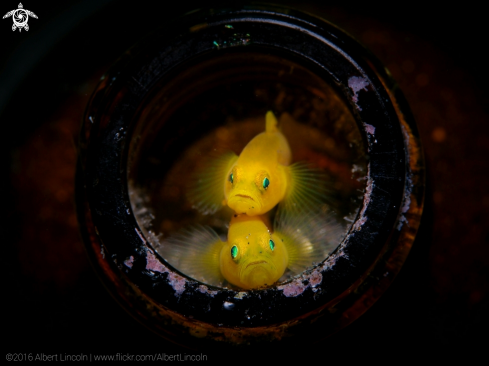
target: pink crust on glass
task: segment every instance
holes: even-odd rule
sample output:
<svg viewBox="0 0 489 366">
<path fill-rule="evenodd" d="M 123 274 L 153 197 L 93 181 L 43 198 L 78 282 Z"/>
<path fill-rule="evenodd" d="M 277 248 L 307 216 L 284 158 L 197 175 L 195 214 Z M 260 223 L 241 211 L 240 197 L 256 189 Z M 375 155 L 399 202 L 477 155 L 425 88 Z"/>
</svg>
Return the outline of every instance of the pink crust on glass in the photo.
<svg viewBox="0 0 489 366">
<path fill-rule="evenodd" d="M 348 85 L 351 89 L 353 91 L 353 95 L 352 99 L 359 111 L 363 110 L 357 105 L 358 99 L 358 92 L 363 89 L 363 90 L 367 91 L 366 87 L 369 85 L 369 84 L 366 78 L 359 77 L 355 76 L 353 76 L 348 79 Z"/>
<path fill-rule="evenodd" d="M 168 281 L 169 283 L 175 291 L 175 296 L 181 295 L 185 290 L 185 285 L 187 281 L 183 276 L 177 274 L 172 272 L 159 261 L 154 255 L 152 251 L 148 248 L 147 252 L 146 261 L 146 269 L 155 272 L 164 273 L 168 273 Z"/>
<path fill-rule="evenodd" d="M 124 263 L 128 268 L 132 268 L 133 264 L 134 258 L 135 257 L 131 256 L 129 258 L 124 261 Z"/>
<path fill-rule="evenodd" d="M 366 132 L 370 134 L 370 135 L 374 135 L 375 133 L 375 127 L 369 124 L 366 123 L 364 124 Z"/>
</svg>

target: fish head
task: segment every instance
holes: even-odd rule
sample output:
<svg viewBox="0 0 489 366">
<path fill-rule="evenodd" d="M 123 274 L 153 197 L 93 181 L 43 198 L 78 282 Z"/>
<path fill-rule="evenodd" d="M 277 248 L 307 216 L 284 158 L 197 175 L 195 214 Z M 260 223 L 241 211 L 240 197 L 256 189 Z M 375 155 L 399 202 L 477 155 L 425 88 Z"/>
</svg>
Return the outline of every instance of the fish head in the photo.
<svg viewBox="0 0 489 366">
<path fill-rule="evenodd" d="M 284 273 L 288 263 L 288 256 L 284 245 L 278 237 L 271 233 L 260 216 L 251 217 L 244 215 L 240 215 L 242 220 L 232 220 L 230 226 L 228 236 L 228 240 L 222 248 L 220 256 L 220 261 L 221 271 L 226 280 L 235 285 L 245 289 L 254 289 L 269 286 L 276 282 Z"/>
<path fill-rule="evenodd" d="M 261 215 L 268 212 L 284 198 L 287 181 L 287 177 L 285 171 L 281 165 L 275 162 L 275 164 L 264 161 L 260 161 L 244 160 L 240 158 L 230 171 L 226 180 L 225 189 L 225 195 L 228 206 L 238 214 L 246 214 L 249 216 Z"/>
</svg>

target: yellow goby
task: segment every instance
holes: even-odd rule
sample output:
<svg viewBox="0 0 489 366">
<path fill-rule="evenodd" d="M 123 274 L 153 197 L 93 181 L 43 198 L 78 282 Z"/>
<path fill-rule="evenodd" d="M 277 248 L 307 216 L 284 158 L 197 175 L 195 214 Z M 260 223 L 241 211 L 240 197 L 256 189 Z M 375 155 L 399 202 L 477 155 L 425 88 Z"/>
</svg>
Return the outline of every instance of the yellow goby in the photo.
<svg viewBox="0 0 489 366">
<path fill-rule="evenodd" d="M 258 135 L 249 142 L 231 168 L 224 185 L 224 193 L 227 205 L 237 213 L 245 213 L 250 216 L 263 214 L 269 211 L 284 198 L 290 177 L 287 168 L 291 160 L 291 153 L 289 145 L 285 137 L 277 128 L 277 121 L 272 112 L 267 112 L 266 117 L 266 131 Z"/>
<path fill-rule="evenodd" d="M 286 138 L 278 127 L 278 121 L 270 110 L 265 116 L 266 124 L 265 131 L 257 135 L 249 142 L 238 156 L 232 152 L 226 153 L 216 159 L 212 159 L 193 178 L 188 188 L 188 196 L 194 207 L 203 214 L 212 214 L 227 204 L 236 214 L 246 214 L 250 216 L 262 215 L 268 212 L 279 203 L 287 215 L 290 211 L 299 212 L 308 212 L 316 210 L 318 206 L 326 201 L 326 196 L 324 174 L 319 170 L 309 168 L 308 164 L 298 163 L 290 165 L 292 160 L 291 151 Z"/>
<path fill-rule="evenodd" d="M 242 214 L 232 216 L 226 240 L 222 240 L 213 229 L 207 226 L 192 226 L 177 233 L 156 244 L 155 249 L 169 264 L 188 276 L 205 283 L 216 286 L 221 286 L 227 282 L 242 289 L 257 289 L 271 286 L 287 273 L 290 277 L 296 275 L 325 259 L 340 242 L 344 229 L 332 219 L 320 214 L 312 214 L 301 216 L 290 216 L 281 222 L 275 222 L 273 232 L 270 228 L 266 216 L 249 216 Z"/>
<path fill-rule="evenodd" d="M 272 234 L 266 225 L 262 216 L 234 215 L 231 221 L 228 234 L 228 241 L 223 243 L 220 253 L 220 269 L 223 276 L 227 281 L 234 285 L 244 289 L 250 289 L 273 285 L 284 273 L 288 265 L 289 260 L 287 250 L 283 242 L 276 234 Z"/>
</svg>

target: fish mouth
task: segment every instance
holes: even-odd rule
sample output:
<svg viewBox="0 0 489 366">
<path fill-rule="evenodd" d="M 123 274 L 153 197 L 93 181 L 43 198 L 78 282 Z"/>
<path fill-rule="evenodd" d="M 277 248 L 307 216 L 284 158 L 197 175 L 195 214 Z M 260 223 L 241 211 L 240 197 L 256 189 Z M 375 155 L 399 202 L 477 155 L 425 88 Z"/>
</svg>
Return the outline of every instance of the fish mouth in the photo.
<svg viewBox="0 0 489 366">
<path fill-rule="evenodd" d="M 245 268 L 246 269 L 251 266 L 253 265 L 262 264 L 266 264 L 267 262 L 263 260 L 261 261 L 255 261 L 248 264 Z"/>
<path fill-rule="evenodd" d="M 239 213 L 245 213 L 251 215 L 251 216 L 256 215 L 256 212 L 261 212 L 262 208 L 262 203 L 260 202 L 260 198 L 250 192 L 245 191 L 241 190 L 243 191 L 236 192 L 230 195 L 227 202 L 228 206 L 236 212 Z"/>
<path fill-rule="evenodd" d="M 269 268 L 270 263 L 263 260 L 259 261 L 250 262 L 242 272 L 240 275 L 240 280 L 247 288 L 251 289 L 255 289 L 270 285 L 276 282 L 273 269 Z"/>
<path fill-rule="evenodd" d="M 235 197 L 239 197 L 252 200 L 252 201 L 256 201 L 253 198 L 253 197 L 246 195 L 240 194 L 236 194 Z"/>
</svg>

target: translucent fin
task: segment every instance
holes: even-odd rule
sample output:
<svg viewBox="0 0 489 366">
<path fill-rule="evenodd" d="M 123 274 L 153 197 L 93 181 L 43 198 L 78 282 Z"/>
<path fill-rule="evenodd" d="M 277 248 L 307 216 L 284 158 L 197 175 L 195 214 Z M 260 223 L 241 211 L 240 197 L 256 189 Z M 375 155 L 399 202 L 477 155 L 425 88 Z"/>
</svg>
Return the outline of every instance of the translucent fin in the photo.
<svg viewBox="0 0 489 366">
<path fill-rule="evenodd" d="M 188 198 L 194 208 L 204 215 L 212 214 L 216 212 L 225 205 L 224 198 L 224 189 L 227 176 L 232 166 L 239 157 L 232 152 L 226 152 L 218 157 L 210 158 L 203 168 L 196 172 L 192 177 L 188 186 Z"/>
<path fill-rule="evenodd" d="M 323 261 L 338 247 L 346 233 L 346 228 L 339 223 L 332 212 L 324 213 L 317 211 L 307 214 L 300 214 L 276 216 L 274 226 L 276 235 L 283 240 L 288 252 L 289 258 L 289 263 L 288 268 L 292 277 L 315 265 Z"/>
<path fill-rule="evenodd" d="M 278 128 L 278 122 L 273 112 L 272 111 L 268 111 L 266 114 L 265 118 L 266 120 L 266 132 L 275 132 L 279 131 Z"/>
<path fill-rule="evenodd" d="M 289 186 L 285 196 L 279 205 L 279 211 L 281 215 L 315 212 L 319 211 L 323 205 L 330 203 L 333 191 L 328 187 L 328 182 L 326 174 L 321 169 L 312 168 L 307 164 L 302 162 L 298 162 L 284 168 L 289 170 Z"/>
<path fill-rule="evenodd" d="M 219 261 L 220 253 L 223 243 L 215 231 L 211 228 L 207 226 L 193 226 L 179 232 L 167 238 L 160 243 L 155 244 L 155 250 L 171 265 L 186 275 L 207 284 L 217 286 L 221 286 L 224 280 L 220 270 L 220 263 Z"/>
</svg>

